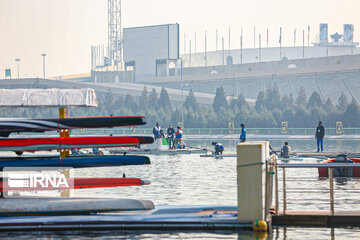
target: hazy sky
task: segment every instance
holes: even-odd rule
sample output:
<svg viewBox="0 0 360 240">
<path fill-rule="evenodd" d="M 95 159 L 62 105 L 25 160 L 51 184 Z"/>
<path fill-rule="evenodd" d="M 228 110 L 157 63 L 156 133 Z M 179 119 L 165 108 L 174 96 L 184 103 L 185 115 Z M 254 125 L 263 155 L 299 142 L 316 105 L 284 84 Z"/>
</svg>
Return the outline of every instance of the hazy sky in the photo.
<svg viewBox="0 0 360 240">
<path fill-rule="evenodd" d="M 183 40 L 185 32 L 188 47 L 190 39 L 194 45 L 194 32 L 197 32 L 197 51 L 204 51 L 204 34 L 206 29 L 208 37 L 208 51 L 215 50 L 215 44 L 216 28 L 219 32 L 219 37 L 224 36 L 227 49 L 229 26 L 231 30 L 231 48 L 239 48 L 240 30 L 243 26 L 243 48 L 253 47 L 253 29 L 256 25 L 256 34 L 262 34 L 262 45 L 266 45 L 266 29 L 269 28 L 269 46 L 278 46 L 279 32 L 280 25 L 283 30 L 283 46 L 293 46 L 294 27 L 297 31 L 297 45 L 302 45 L 302 30 L 310 24 L 311 29 L 310 40 L 314 43 L 318 38 L 319 23 L 324 22 L 329 24 L 329 33 L 338 32 L 342 34 L 342 24 L 347 23 L 353 23 L 355 30 L 354 41 L 360 41 L 360 0 L 249 0 L 245 1 L 237 0 L 208 1 L 204 0 L 122 0 L 122 17 L 123 27 L 128 27 L 175 23 L 180 23 L 180 51 L 183 52 L 184 46 Z M 41 53 L 46 53 L 46 68 L 47 76 L 54 76 L 90 72 L 90 45 L 107 45 L 107 0 L 0 0 L 0 78 L 4 78 L 4 68 L 12 68 L 13 77 L 17 76 L 16 64 L 15 59 L 20 57 L 20 77 L 33 77 L 42 76 L 42 60 Z"/>
</svg>

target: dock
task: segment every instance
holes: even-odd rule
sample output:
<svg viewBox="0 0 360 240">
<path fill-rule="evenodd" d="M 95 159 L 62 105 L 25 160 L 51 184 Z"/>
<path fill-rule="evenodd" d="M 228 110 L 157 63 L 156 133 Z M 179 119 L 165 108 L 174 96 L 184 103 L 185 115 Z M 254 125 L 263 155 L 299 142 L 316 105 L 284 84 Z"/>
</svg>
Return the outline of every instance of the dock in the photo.
<svg viewBox="0 0 360 240">
<path fill-rule="evenodd" d="M 141 155 L 145 154 L 152 155 L 173 155 L 192 154 L 205 154 L 209 151 L 206 149 L 170 149 L 166 150 L 158 149 L 111 149 L 109 150 L 111 154 L 122 154 Z"/>
<path fill-rule="evenodd" d="M 244 230 L 251 230 L 254 226 L 246 222 L 241 222 L 237 220 L 237 206 L 160 206 L 150 211 L 117 212 L 105 214 L 54 216 L 30 216 L 0 217 L 0 231 L 49 231 L 72 230 L 89 230 L 93 231 L 100 230 L 109 230 L 113 229 L 120 230 L 159 230 L 163 231 L 172 230 L 200 230 L 204 231 L 213 230 L 229 230 L 233 231 Z"/>
<path fill-rule="evenodd" d="M 307 211 L 285 210 L 285 215 L 283 211 L 279 211 L 279 215 L 272 215 L 272 226 L 292 226 L 315 227 L 360 227 L 360 211 L 338 211 L 334 212 L 334 216 L 330 211 Z"/>
</svg>

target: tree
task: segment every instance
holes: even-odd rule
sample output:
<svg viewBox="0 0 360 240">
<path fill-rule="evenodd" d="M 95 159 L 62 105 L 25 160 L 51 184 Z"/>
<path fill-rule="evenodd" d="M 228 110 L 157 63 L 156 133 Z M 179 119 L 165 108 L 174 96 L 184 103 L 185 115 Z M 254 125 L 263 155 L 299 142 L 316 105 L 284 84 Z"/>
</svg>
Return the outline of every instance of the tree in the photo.
<svg viewBox="0 0 360 240">
<path fill-rule="evenodd" d="M 126 108 L 127 108 L 133 111 L 133 112 L 137 112 L 136 111 L 138 107 L 137 103 L 135 101 L 133 96 L 128 94 L 127 94 L 125 98 L 124 104 Z"/>
<path fill-rule="evenodd" d="M 143 110 L 146 110 L 148 107 L 148 92 L 146 86 L 144 86 L 142 93 L 139 99 L 139 108 Z"/>
<path fill-rule="evenodd" d="M 343 115 L 343 119 L 344 123 L 347 127 L 359 127 L 360 125 L 359 123 L 360 119 L 360 107 L 356 100 L 353 98 L 350 104 L 349 103 Z"/>
<path fill-rule="evenodd" d="M 307 100 L 305 89 L 306 88 L 302 87 L 299 89 L 299 93 L 297 97 L 295 103 L 296 101 L 296 105 L 299 107 L 302 106 L 306 106 Z"/>
<path fill-rule="evenodd" d="M 111 90 L 111 88 L 109 88 L 107 94 L 105 96 L 105 107 L 108 112 L 112 112 L 113 107 L 114 109 L 115 103 L 115 98 Z"/>
<path fill-rule="evenodd" d="M 267 109 L 271 110 L 280 107 L 280 95 L 278 89 L 278 87 L 276 83 L 275 82 L 272 89 L 270 85 L 266 91 L 265 98 L 265 105 Z"/>
<path fill-rule="evenodd" d="M 345 94 L 342 92 L 338 100 L 338 107 L 337 105 L 338 109 L 342 112 L 345 111 L 346 107 L 347 109 L 348 103 L 348 102 Z"/>
<path fill-rule="evenodd" d="M 158 105 L 158 99 L 157 94 L 155 89 L 154 90 L 154 87 L 150 93 L 149 97 L 148 101 L 149 99 L 148 103 L 150 108 L 153 108 Z"/>
<path fill-rule="evenodd" d="M 326 101 L 324 106 L 326 111 L 329 113 L 331 113 L 335 111 L 335 108 L 329 96 Z"/>
<path fill-rule="evenodd" d="M 260 113 L 259 112 L 265 107 L 265 95 L 263 91 L 260 91 L 257 96 L 256 102 L 255 104 L 255 108 L 256 112 Z"/>
<path fill-rule="evenodd" d="M 195 96 L 192 89 L 190 89 L 188 96 L 187 95 L 184 103 L 184 107 L 188 109 L 191 108 L 195 111 L 198 111 L 199 109 L 199 105 Z"/>
<path fill-rule="evenodd" d="M 163 86 L 162 88 L 158 102 L 159 107 L 163 109 L 165 111 L 169 111 L 171 112 L 172 110 L 170 101 L 169 96 L 166 89 Z"/>
<path fill-rule="evenodd" d="M 213 104 L 213 108 L 216 114 L 218 114 L 222 112 L 222 108 L 223 110 L 227 110 L 228 109 L 228 105 L 224 89 L 222 88 L 224 87 L 220 87 L 216 89 L 216 93 Z"/>
<path fill-rule="evenodd" d="M 321 107 L 319 108 L 323 107 L 324 104 L 321 98 L 321 97 L 318 92 L 314 91 L 311 95 L 308 102 L 307 107 L 310 108 L 317 107 Z"/>
</svg>

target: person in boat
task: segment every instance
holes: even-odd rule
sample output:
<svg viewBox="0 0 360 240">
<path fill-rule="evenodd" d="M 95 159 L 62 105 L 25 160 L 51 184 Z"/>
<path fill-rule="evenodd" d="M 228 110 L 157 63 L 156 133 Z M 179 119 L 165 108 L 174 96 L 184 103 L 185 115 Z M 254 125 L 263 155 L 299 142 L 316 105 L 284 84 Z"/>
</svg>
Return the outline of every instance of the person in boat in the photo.
<svg viewBox="0 0 360 240">
<path fill-rule="evenodd" d="M 180 139 L 178 142 L 177 147 L 177 149 L 185 149 L 186 146 L 184 142 Z"/>
<path fill-rule="evenodd" d="M 75 148 L 76 149 L 71 149 L 71 155 L 80 155 L 81 153 L 79 149 Z"/>
<path fill-rule="evenodd" d="M 288 146 L 288 142 L 285 142 L 283 147 L 281 148 L 280 153 L 280 157 L 287 158 L 291 157 L 290 156 L 291 149 L 289 145 Z"/>
<path fill-rule="evenodd" d="M 153 129 L 153 133 L 155 141 L 157 138 L 161 138 L 161 130 L 162 130 L 159 123 L 156 123 L 156 124 Z"/>
<path fill-rule="evenodd" d="M 241 142 L 245 142 L 246 140 L 246 132 L 244 123 L 242 123 L 240 124 L 241 128 L 240 141 Z"/>
<path fill-rule="evenodd" d="M 169 149 L 171 149 L 175 148 L 175 129 L 174 129 L 172 124 L 170 124 L 168 129 L 167 130 L 167 134 L 169 145 Z"/>
<path fill-rule="evenodd" d="M 216 142 L 212 142 L 212 144 L 214 147 L 215 152 L 213 153 L 216 155 L 222 155 L 224 150 L 224 146 L 220 143 Z"/>
<path fill-rule="evenodd" d="M 182 130 L 180 126 L 177 126 L 177 130 L 175 134 L 175 146 L 178 146 L 178 143 L 182 141 L 183 134 Z"/>
<path fill-rule="evenodd" d="M 93 154 L 98 155 L 104 155 L 104 152 L 101 150 L 97 148 L 93 148 Z"/>
<path fill-rule="evenodd" d="M 323 141 L 325 133 L 325 130 L 323 124 L 322 126 L 322 121 L 320 121 L 319 120 L 318 125 L 316 129 L 315 139 L 317 139 L 317 151 L 318 153 L 321 149 L 321 152 L 323 152 Z"/>
</svg>

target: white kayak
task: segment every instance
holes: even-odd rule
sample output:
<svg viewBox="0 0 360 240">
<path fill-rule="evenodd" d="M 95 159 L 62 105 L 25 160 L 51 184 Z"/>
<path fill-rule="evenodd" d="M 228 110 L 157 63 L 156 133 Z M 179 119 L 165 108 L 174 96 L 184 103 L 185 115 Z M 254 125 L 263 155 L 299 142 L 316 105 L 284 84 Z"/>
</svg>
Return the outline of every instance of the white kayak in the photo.
<svg viewBox="0 0 360 240">
<path fill-rule="evenodd" d="M 80 214 L 86 214 L 99 212 L 122 211 L 151 210 L 155 207 L 153 202 L 148 200 L 122 199 L 118 198 L 4 198 L 0 200 L 0 215 L 57 215 Z"/>
</svg>

